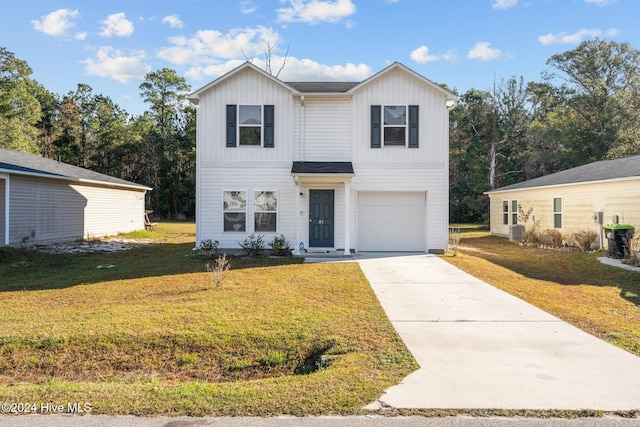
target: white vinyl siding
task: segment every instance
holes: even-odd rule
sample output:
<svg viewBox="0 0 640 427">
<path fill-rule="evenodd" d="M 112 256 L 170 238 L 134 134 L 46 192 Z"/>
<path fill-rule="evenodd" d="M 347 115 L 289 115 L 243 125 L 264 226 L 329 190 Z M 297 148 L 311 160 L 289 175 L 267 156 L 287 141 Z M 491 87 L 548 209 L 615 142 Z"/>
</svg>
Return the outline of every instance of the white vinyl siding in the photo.
<svg viewBox="0 0 640 427">
<path fill-rule="evenodd" d="M 201 165 L 205 165 L 210 162 L 261 161 L 280 161 L 291 160 L 293 148 L 294 118 L 294 101 L 290 91 L 274 82 L 250 70 L 246 70 L 236 74 L 233 78 L 224 81 L 200 95 L 199 106 L 197 110 L 197 158 Z M 226 148 L 226 105 L 261 105 L 264 114 L 264 105 L 273 105 L 275 114 L 274 131 L 274 148 L 265 149 L 260 146 L 240 146 L 233 149 Z"/>
<path fill-rule="evenodd" d="M 62 180 L 46 179 L 12 175 L 10 181 L 10 224 L 9 231 L 10 243 L 20 243 L 34 232 L 36 241 L 61 240 L 69 240 L 108 235 L 144 229 L 144 191 L 129 190 L 93 185 L 70 184 Z"/>
<path fill-rule="evenodd" d="M 303 161 L 350 161 L 350 108 L 348 100 L 336 99 L 310 99 L 306 96 L 305 103 L 304 140 L 303 145 Z"/>
</svg>

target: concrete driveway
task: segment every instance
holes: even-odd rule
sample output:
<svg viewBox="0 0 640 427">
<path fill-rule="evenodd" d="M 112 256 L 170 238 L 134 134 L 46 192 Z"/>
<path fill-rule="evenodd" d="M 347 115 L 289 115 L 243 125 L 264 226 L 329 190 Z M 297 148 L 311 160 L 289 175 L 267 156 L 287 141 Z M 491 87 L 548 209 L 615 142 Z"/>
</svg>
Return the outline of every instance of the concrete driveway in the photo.
<svg viewBox="0 0 640 427">
<path fill-rule="evenodd" d="M 421 367 L 400 384 L 389 389 L 370 408 L 385 406 L 400 408 L 470 408 L 537 409 L 595 409 L 608 411 L 640 409 L 640 358 L 602 341 L 531 305 L 465 273 L 433 255 L 421 254 L 388 254 L 360 253 L 355 256 L 392 323 Z"/>
</svg>

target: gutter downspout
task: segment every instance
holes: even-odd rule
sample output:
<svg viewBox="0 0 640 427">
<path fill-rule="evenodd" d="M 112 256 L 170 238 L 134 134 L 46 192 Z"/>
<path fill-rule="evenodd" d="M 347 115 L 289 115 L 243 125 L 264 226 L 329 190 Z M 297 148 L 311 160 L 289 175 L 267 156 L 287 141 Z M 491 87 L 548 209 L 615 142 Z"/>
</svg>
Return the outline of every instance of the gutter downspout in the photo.
<svg viewBox="0 0 640 427">
<path fill-rule="evenodd" d="M 5 230 L 5 234 L 4 245 L 9 245 L 10 241 L 9 235 L 10 229 L 10 176 L 8 173 L 5 180 L 5 222 L 4 226 Z"/>
<path fill-rule="evenodd" d="M 300 161 L 305 161 L 305 99 L 303 94 L 301 97 L 301 107 L 300 130 L 300 151 L 301 149 L 300 157 Z"/>
</svg>

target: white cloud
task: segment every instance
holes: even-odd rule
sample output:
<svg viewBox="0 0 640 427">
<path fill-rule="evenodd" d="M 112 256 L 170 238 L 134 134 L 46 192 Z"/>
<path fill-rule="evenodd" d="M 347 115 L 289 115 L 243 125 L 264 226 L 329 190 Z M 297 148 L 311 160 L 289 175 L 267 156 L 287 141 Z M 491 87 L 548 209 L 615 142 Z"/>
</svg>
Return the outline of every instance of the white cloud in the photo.
<svg viewBox="0 0 640 427">
<path fill-rule="evenodd" d="M 518 0 L 493 0 L 492 3 L 492 7 L 495 9 L 507 9 L 516 6 L 518 2 Z"/>
<path fill-rule="evenodd" d="M 36 30 L 52 36 L 60 36 L 65 34 L 67 30 L 75 25 L 75 21 L 80 15 L 78 10 L 62 9 L 58 9 L 41 18 L 40 20 L 32 20 L 31 23 Z"/>
<path fill-rule="evenodd" d="M 255 28 L 235 29 L 226 34 L 213 30 L 201 30 L 191 37 L 171 37 L 167 40 L 174 46 L 161 48 L 157 56 L 173 64 L 180 65 L 192 64 L 192 66 L 219 63 L 221 59 L 230 59 L 241 58 L 243 54 L 248 56 L 263 55 L 268 45 L 273 47 L 277 45 L 280 40 L 278 33 L 269 28 L 259 26 Z"/>
<path fill-rule="evenodd" d="M 163 18 L 161 22 L 163 23 L 167 23 L 171 28 L 182 28 L 183 26 L 183 22 L 182 22 L 177 14 L 173 14 L 175 15 L 170 15 Z"/>
<path fill-rule="evenodd" d="M 390 4 L 394 4 L 399 2 L 399 0 L 385 0 L 385 3 Z"/>
<path fill-rule="evenodd" d="M 586 39 L 598 37 L 603 35 L 610 36 L 614 36 L 618 34 L 617 29 L 610 29 L 605 32 L 599 29 L 581 29 L 572 34 L 562 33 L 557 34 L 549 33 L 538 37 L 539 42 L 544 45 L 563 44 L 578 44 Z"/>
<path fill-rule="evenodd" d="M 588 4 L 594 4 L 598 6 L 603 6 L 614 3 L 614 2 L 618 0 L 583 0 Z"/>
<path fill-rule="evenodd" d="M 106 19 L 102 21 L 103 26 L 101 31 L 98 35 L 105 37 L 119 36 L 126 37 L 130 36 L 134 31 L 133 23 L 126 19 L 125 13 L 120 13 L 110 14 Z"/>
<path fill-rule="evenodd" d="M 144 51 L 134 51 L 128 56 L 121 51 L 108 46 L 104 46 L 99 48 L 94 58 L 81 61 L 85 66 L 85 70 L 86 74 L 113 79 L 122 83 L 127 83 L 134 80 L 143 80 L 145 75 L 151 71 L 151 67 L 142 63 L 145 56 Z"/>
<path fill-rule="evenodd" d="M 253 4 L 251 0 L 244 0 L 241 2 L 241 6 L 240 10 L 242 14 L 250 14 L 256 11 L 257 9 Z"/>
<path fill-rule="evenodd" d="M 437 61 L 441 59 L 438 55 L 430 55 L 428 46 L 422 45 L 411 52 L 410 57 L 413 61 L 421 64 L 425 64 L 430 62 Z"/>
<path fill-rule="evenodd" d="M 82 41 L 83 39 L 84 41 L 88 33 L 84 32 L 79 32 L 74 35 L 74 39 Z"/>
<path fill-rule="evenodd" d="M 281 81 L 361 81 L 372 75 L 371 68 L 364 64 L 327 65 L 316 62 L 309 59 L 301 59 L 293 57 L 288 57 L 285 65 L 278 77 Z M 185 74 L 186 78 L 194 80 L 215 79 L 245 62 L 244 60 L 234 59 L 222 63 L 192 67 Z M 284 57 L 273 56 L 271 66 L 274 73 L 280 70 Z M 252 62 L 260 68 L 264 69 L 265 65 L 263 59 L 257 59 Z"/>
<path fill-rule="evenodd" d="M 282 3 L 289 3 L 290 7 L 277 9 L 278 17 L 278 22 L 302 22 L 312 24 L 316 24 L 320 22 L 327 22 L 334 23 L 354 14 L 356 10 L 356 6 L 349 0 L 322 1 L 318 0 L 281 0 Z"/>
<path fill-rule="evenodd" d="M 479 59 L 485 61 L 496 59 L 502 55 L 501 51 L 497 49 L 492 49 L 489 42 L 478 42 L 474 47 L 469 50 L 467 57 L 471 59 Z"/>
</svg>

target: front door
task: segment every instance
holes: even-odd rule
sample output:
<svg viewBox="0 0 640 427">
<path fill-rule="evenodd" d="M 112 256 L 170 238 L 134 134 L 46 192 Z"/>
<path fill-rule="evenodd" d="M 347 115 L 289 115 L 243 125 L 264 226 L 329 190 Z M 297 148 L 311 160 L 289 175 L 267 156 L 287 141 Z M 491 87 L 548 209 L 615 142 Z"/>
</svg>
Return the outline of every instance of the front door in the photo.
<svg viewBox="0 0 640 427">
<path fill-rule="evenodd" d="M 309 247 L 323 247 L 330 248 L 334 246 L 334 190 L 310 190 L 309 223 Z"/>
</svg>

